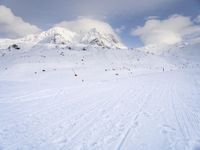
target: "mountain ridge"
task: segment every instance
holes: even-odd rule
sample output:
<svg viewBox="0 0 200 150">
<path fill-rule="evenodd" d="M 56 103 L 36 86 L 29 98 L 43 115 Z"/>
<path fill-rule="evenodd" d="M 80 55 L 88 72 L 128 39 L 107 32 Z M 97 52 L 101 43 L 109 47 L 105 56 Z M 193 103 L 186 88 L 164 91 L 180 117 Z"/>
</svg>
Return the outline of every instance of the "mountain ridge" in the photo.
<svg viewBox="0 0 200 150">
<path fill-rule="evenodd" d="M 30 45 L 34 46 L 38 44 L 42 45 L 43 44 L 64 45 L 83 45 L 83 47 L 98 47 L 112 49 L 110 48 L 117 49 L 126 49 L 127 47 L 121 42 L 119 38 L 114 35 L 110 34 L 101 33 L 99 32 L 94 28 L 90 30 L 87 32 L 81 32 L 78 34 L 65 28 L 59 27 L 53 27 L 46 31 L 41 32 L 36 34 L 32 34 L 18 39 L 4 39 L 0 40 L 0 46 L 4 45 L 8 47 L 9 46 L 13 44 L 17 44 L 22 45 L 27 43 L 28 44 L 32 43 Z"/>
</svg>

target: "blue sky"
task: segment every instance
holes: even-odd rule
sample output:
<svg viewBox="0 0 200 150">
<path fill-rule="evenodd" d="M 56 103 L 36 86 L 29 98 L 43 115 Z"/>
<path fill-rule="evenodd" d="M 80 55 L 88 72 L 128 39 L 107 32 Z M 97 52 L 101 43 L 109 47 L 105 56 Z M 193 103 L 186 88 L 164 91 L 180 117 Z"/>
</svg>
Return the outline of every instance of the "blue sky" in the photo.
<svg viewBox="0 0 200 150">
<path fill-rule="evenodd" d="M 192 19 L 196 18 L 200 13 L 200 0 L 139 0 L 104 0 L 100 1 L 94 0 L 0 0 L 0 5 L 4 5 L 12 10 L 13 14 L 20 17 L 27 22 L 36 26 L 44 30 L 49 28 L 62 21 L 66 21 L 75 19 L 80 16 L 90 17 L 107 22 L 115 29 L 121 29 L 121 33 L 118 33 L 122 40 L 127 46 L 131 47 L 135 47 L 140 46 L 144 43 L 138 38 L 140 37 L 131 35 L 131 29 L 139 26 L 143 26 L 148 19 L 149 16 L 157 16 L 159 20 L 165 19 L 174 14 L 180 14 L 178 15 L 188 16 Z"/>
</svg>

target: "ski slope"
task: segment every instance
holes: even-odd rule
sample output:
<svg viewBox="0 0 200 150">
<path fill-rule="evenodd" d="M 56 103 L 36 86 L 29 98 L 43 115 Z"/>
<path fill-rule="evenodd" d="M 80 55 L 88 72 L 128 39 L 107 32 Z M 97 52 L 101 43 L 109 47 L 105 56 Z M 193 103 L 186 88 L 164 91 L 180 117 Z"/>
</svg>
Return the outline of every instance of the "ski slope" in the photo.
<svg viewBox="0 0 200 150">
<path fill-rule="evenodd" d="M 194 150 L 200 150 L 200 66 L 199 60 L 192 61 L 194 57 L 199 57 L 199 55 L 191 57 L 177 56 L 178 53 L 165 55 L 157 55 L 136 50 L 118 50 L 93 48 L 83 51 L 76 47 L 71 50 L 59 48 L 45 47 L 42 45 L 38 45 L 30 49 L 16 50 L 1 50 L 0 67 L 0 149 L 5 150 L 105 150 Z"/>
</svg>

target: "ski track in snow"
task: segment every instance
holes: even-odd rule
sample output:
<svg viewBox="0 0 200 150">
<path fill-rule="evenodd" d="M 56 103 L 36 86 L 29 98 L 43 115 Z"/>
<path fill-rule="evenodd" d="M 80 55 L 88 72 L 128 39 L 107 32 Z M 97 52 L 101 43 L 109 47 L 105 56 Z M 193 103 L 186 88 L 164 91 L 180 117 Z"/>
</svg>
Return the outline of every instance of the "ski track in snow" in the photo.
<svg viewBox="0 0 200 150">
<path fill-rule="evenodd" d="M 118 150 L 131 149 L 155 149 L 188 150 L 186 149 L 196 150 L 199 148 L 200 138 L 200 125 L 199 78 L 196 71 L 191 73 L 187 71 L 178 72 L 166 72 L 141 76 L 136 76 L 129 79 L 123 79 L 115 81 L 104 82 L 90 86 L 85 85 L 77 90 L 76 86 L 70 90 L 64 88 L 60 89 L 48 89 L 34 92 L 29 94 L 14 96 L 10 99 L 9 95 L 0 99 L 0 106 L 1 110 L 0 119 L 0 149 L 8 150 L 13 149 L 75 149 L 114 149 Z"/>
</svg>

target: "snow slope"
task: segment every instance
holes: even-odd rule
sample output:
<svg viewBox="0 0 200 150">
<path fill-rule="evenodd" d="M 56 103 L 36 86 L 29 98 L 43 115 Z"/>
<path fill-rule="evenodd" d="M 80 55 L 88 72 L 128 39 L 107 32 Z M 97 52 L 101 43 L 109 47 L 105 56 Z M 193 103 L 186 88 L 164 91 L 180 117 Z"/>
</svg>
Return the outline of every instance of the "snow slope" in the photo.
<svg viewBox="0 0 200 150">
<path fill-rule="evenodd" d="M 157 54 L 141 49 L 111 49 L 96 47 L 89 47 L 85 50 L 82 49 L 84 45 L 70 45 L 71 49 L 65 44 L 61 44 L 62 46 L 40 43 L 32 47 L 32 43 L 26 43 L 26 49 L 21 45 L 21 50 L 4 48 L 0 50 L 0 149 L 7 150 L 52 150 L 91 150 L 95 149 L 106 150 L 114 149 L 119 150 L 200 150 L 200 75 L 199 44 L 193 44 L 182 47 L 174 47 L 162 54 Z"/>
</svg>

